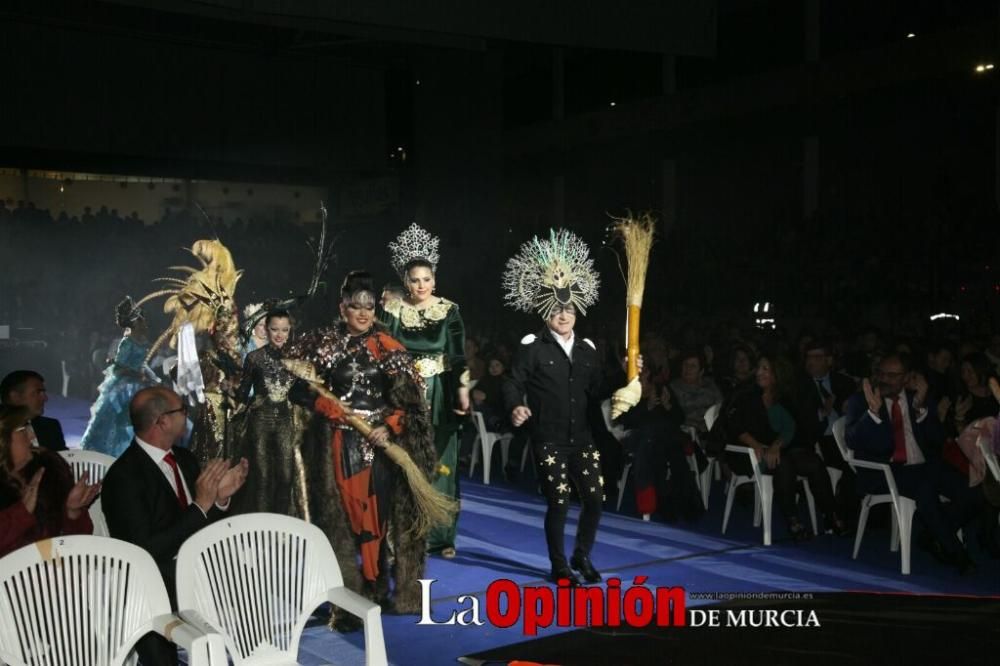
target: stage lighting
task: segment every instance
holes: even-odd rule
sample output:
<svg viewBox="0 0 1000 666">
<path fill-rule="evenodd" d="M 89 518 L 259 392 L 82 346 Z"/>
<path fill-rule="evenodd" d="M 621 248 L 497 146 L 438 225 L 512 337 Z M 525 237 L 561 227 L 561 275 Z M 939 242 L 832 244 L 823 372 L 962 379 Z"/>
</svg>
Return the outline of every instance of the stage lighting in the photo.
<svg viewBox="0 0 1000 666">
<path fill-rule="evenodd" d="M 774 310 L 774 305 L 769 302 L 756 302 L 753 307 L 755 326 L 759 329 L 776 330 L 776 322 Z"/>
<path fill-rule="evenodd" d="M 930 316 L 930 321 L 936 321 L 944 319 L 948 319 L 956 321 L 960 321 L 960 316 L 956 314 L 946 313 L 942 312 L 942 313 L 935 314 Z"/>
</svg>

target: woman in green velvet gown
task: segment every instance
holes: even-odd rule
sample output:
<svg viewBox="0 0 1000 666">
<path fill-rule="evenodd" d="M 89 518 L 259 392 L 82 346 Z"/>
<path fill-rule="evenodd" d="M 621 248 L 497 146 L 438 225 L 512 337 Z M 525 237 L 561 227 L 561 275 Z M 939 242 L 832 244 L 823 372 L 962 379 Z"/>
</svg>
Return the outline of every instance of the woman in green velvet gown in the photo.
<svg viewBox="0 0 1000 666">
<path fill-rule="evenodd" d="M 384 310 L 384 321 L 390 335 L 404 345 L 413 358 L 416 368 L 426 382 L 426 397 L 435 433 L 435 445 L 438 457 L 434 482 L 434 487 L 449 496 L 458 498 L 458 473 L 457 469 L 460 427 L 469 410 L 468 372 L 464 355 L 464 325 L 456 303 L 435 295 L 435 270 L 437 262 L 437 239 L 413 224 L 390 248 L 393 252 L 393 264 L 400 275 L 408 296 L 387 303 Z M 450 559 L 455 556 L 456 517 L 452 525 L 435 528 L 428 536 L 427 551 Z"/>
</svg>

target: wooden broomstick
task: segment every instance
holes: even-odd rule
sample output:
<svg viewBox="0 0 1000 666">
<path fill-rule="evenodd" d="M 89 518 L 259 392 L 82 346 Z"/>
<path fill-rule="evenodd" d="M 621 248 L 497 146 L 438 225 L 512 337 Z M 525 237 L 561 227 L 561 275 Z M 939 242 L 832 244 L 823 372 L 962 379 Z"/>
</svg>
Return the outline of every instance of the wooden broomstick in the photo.
<svg viewBox="0 0 1000 666">
<path fill-rule="evenodd" d="M 623 275 L 626 282 L 627 318 L 626 332 L 627 346 L 627 376 L 628 384 L 614 393 L 612 397 L 611 413 L 612 419 L 616 418 L 638 403 L 641 398 L 641 386 L 638 380 L 638 361 L 640 343 L 640 315 L 650 251 L 653 243 L 656 220 L 648 213 L 644 213 L 637 218 L 629 214 L 622 218 L 615 218 L 611 230 L 614 236 L 621 239 L 627 264 L 627 273 Z"/>
<path fill-rule="evenodd" d="M 417 514 L 413 523 L 407 531 L 412 534 L 423 536 L 436 526 L 450 524 L 459 509 L 457 501 L 443 494 L 433 487 L 424 474 L 405 449 L 394 443 L 388 441 L 383 449 L 387 457 L 397 464 L 403 471 L 417 508 Z M 285 360 L 284 365 L 292 375 L 307 382 L 313 391 L 331 401 L 343 411 L 345 422 L 366 438 L 374 428 L 326 388 L 316 377 L 315 369 L 308 362 L 295 360 Z"/>
</svg>

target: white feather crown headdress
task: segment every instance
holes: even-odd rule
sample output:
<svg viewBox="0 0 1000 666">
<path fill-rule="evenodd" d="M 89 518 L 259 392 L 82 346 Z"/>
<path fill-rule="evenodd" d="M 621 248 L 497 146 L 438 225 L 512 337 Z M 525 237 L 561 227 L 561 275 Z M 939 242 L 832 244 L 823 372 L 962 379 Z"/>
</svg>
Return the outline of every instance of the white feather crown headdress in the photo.
<svg viewBox="0 0 1000 666">
<path fill-rule="evenodd" d="M 586 309 L 596 303 L 598 297 L 599 277 L 589 256 L 589 249 L 582 239 L 566 229 L 550 230 L 549 239 L 541 239 L 537 236 L 522 245 L 518 253 L 508 261 L 503 278 L 506 303 L 518 311 L 537 310 L 543 318 L 549 318 L 557 307 L 571 304 L 582 314 L 586 314 Z"/>
</svg>

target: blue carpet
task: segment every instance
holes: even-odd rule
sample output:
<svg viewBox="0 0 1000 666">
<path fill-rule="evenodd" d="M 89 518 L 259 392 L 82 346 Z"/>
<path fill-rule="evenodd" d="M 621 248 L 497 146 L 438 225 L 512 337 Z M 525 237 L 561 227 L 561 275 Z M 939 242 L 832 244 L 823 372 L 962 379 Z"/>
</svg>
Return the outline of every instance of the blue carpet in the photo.
<svg viewBox="0 0 1000 666">
<path fill-rule="evenodd" d="M 714 484 L 710 511 L 696 523 L 676 526 L 629 517 L 627 504 L 621 513 L 605 513 L 592 558 L 606 576 L 618 575 L 627 587 L 635 575 L 646 575 L 650 586 L 682 586 L 690 593 L 781 591 L 821 592 L 868 591 L 928 595 L 939 594 L 1000 595 L 1000 563 L 977 551 L 975 542 L 969 547 L 980 568 L 974 575 L 962 577 L 934 562 L 929 556 L 915 548 L 912 557 L 912 576 L 899 574 L 899 555 L 888 550 L 888 530 L 869 527 L 857 561 L 851 559 L 853 540 L 822 536 L 804 544 L 783 543 L 784 527 L 776 517 L 773 547 L 761 547 L 761 530 L 752 526 L 752 508 L 735 505 L 727 536 L 719 534 L 723 501 L 722 485 Z M 425 576 L 437 580 L 432 589 L 432 618 L 441 622 L 453 611 L 469 607 L 470 602 L 458 603 L 460 595 L 473 595 L 479 600 L 482 619 L 485 623 L 484 591 L 497 578 L 508 578 L 520 585 L 541 584 L 549 568 L 542 528 L 544 505 L 529 478 L 518 485 L 496 480 L 490 486 L 462 477 L 462 508 L 455 560 L 430 557 Z M 415 616 L 385 616 L 383 622 L 390 661 L 397 665 L 453 664 L 463 655 L 525 640 L 520 624 L 506 630 L 491 626 L 420 626 Z M 317 618 L 317 624 L 306 629 L 298 656 L 303 664 L 364 664 L 362 633 L 344 635 L 328 631 Z M 86 404 L 54 398 L 46 412 L 62 420 L 69 442 L 79 438 L 87 419 Z M 567 526 L 567 544 L 571 544 L 578 513 L 573 508 Z M 539 630 L 538 637 L 549 636 L 568 630 L 554 627 Z M 690 599 L 691 606 L 714 602 Z"/>
</svg>

